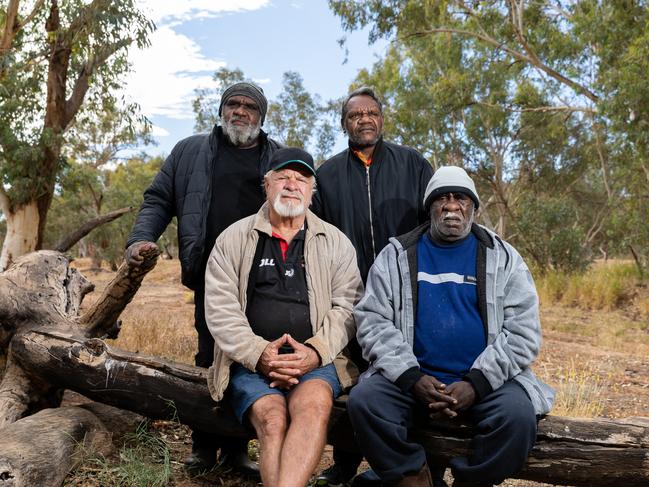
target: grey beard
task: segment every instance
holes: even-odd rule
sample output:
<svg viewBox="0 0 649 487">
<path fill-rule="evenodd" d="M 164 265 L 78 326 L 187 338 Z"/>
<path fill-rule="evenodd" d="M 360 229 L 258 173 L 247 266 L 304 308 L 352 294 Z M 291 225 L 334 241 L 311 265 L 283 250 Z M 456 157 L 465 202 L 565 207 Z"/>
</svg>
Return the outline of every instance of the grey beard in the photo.
<svg viewBox="0 0 649 487">
<path fill-rule="evenodd" d="M 273 202 L 272 201 L 273 208 L 277 213 L 279 215 L 284 218 L 295 218 L 305 213 L 305 202 L 301 195 L 299 196 L 301 201 L 297 204 L 291 204 L 293 203 L 286 204 L 281 201 L 282 194 L 280 193 L 276 195 L 276 196 Z"/>
<path fill-rule="evenodd" d="M 258 121 L 256 125 L 248 125 L 244 127 L 236 126 L 222 119 L 222 126 L 224 133 L 232 144 L 236 146 L 242 146 L 249 145 L 258 138 L 260 131 L 261 121 Z"/>
</svg>

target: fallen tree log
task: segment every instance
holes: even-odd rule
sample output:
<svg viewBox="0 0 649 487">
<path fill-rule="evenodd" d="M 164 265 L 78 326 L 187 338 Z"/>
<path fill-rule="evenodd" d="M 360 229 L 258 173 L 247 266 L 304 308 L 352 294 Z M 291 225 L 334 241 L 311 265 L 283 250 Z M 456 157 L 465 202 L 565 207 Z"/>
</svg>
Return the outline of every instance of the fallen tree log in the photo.
<svg viewBox="0 0 649 487">
<path fill-rule="evenodd" d="M 119 315 L 138 289 L 145 274 L 155 265 L 157 253 L 150 253 L 139 268 L 122 267 L 94 305 L 80 317 L 79 310 L 82 298 L 94 287 L 60 254 L 52 251 L 29 254 L 0 276 L 0 366 L 8 352 L 6 366 L 0 389 L 0 461 L 0 486 L 23 487 L 38 485 L 54 485 L 74 463 L 59 461 L 54 483 L 48 484 L 33 480 L 34 465 L 44 461 L 53 451 L 70 453 L 71 443 L 68 439 L 102 434 L 102 423 L 76 411 L 65 409 L 34 415 L 40 409 L 57 405 L 62 389 L 71 389 L 97 401 L 133 411 L 155 419 L 174 419 L 200 430 L 233 436 L 250 437 L 252 433 L 237 422 L 228 406 L 214 403 L 209 396 L 206 370 L 112 348 L 98 338 L 115 336 L 119 331 Z M 586 486 L 643 486 L 649 484 L 649 418 L 620 420 L 562 418 L 550 416 L 540 421 L 538 440 L 525 469 L 518 474 L 519 478 L 565 485 Z M 425 420 L 412 433 L 431 455 L 445 460 L 469 450 L 473 431 L 469 426 L 453 421 Z M 330 418 L 329 441 L 345 449 L 355 448 L 344 401 L 337 401 Z M 47 453 L 39 448 L 47 442 L 38 439 L 46 422 L 54 434 L 47 443 Z M 35 454 L 16 461 L 23 449 L 30 449 Z M 74 419 L 78 413 L 86 419 Z M 87 426 L 79 429 L 80 421 Z"/>
<path fill-rule="evenodd" d="M 92 399 L 114 405 L 157 419 L 176 419 L 199 430 L 241 437 L 251 437 L 252 432 L 239 424 L 227 406 L 221 407 L 212 401 L 207 390 L 206 370 L 112 348 L 100 340 L 87 339 L 35 329 L 13 343 L 13 356 L 25 371 L 37 371 L 43 379 L 58 386 L 74 390 Z M 649 418 L 634 418 L 623 420 L 599 419 L 583 419 L 548 416 L 540 422 L 537 442 L 525 469 L 518 474 L 517 478 L 564 485 L 587 486 L 646 486 L 649 482 Z M 420 423 L 412 434 L 436 459 L 445 460 L 468 451 L 473 431 L 470 426 L 450 420 L 429 420 Z M 345 449 L 355 449 L 344 401 L 338 401 L 330 419 L 329 441 Z"/>
<path fill-rule="evenodd" d="M 120 437 L 132 431 L 143 418 L 133 414 L 125 414 L 123 410 L 97 403 L 90 403 L 77 406 L 71 406 L 52 409 L 46 409 L 12 424 L 2 430 L 0 461 L 0 486 L 5 487 L 36 486 L 41 487 L 60 487 L 70 471 L 88 457 L 101 455 L 106 456 L 112 451 L 114 436 Z"/>
</svg>

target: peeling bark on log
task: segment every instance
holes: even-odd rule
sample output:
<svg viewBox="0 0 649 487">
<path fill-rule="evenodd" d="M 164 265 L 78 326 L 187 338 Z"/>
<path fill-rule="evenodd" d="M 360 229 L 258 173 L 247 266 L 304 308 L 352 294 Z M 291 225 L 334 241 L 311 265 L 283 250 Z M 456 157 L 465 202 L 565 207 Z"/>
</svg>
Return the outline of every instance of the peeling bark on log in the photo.
<svg viewBox="0 0 649 487">
<path fill-rule="evenodd" d="M 239 425 L 228 407 L 221 408 L 211 400 L 206 386 L 206 370 L 111 348 L 100 340 L 85 340 L 57 333 L 34 330 L 13 343 L 13 353 L 26 370 L 38 370 L 41 377 L 61 387 L 69 388 L 95 400 L 125 408 L 153 418 L 176 418 L 181 422 L 204 431 L 249 438 L 253 433 Z M 645 486 L 649 481 L 649 418 L 618 420 L 565 418 L 549 416 L 540 422 L 537 443 L 524 470 L 516 477 L 536 481 L 579 486 Z M 473 428 L 451 421 L 426 421 L 412 434 L 432 455 L 444 460 L 469 451 Z M 343 401 L 338 400 L 330 419 L 329 442 L 349 449 L 355 449 Z"/>
<path fill-rule="evenodd" d="M 119 329 L 118 317 L 138 289 L 145 274 L 155 266 L 158 251 L 146 253 L 141 267 L 130 269 L 124 265 L 93 307 L 81 317 L 77 316 L 84 296 L 94 288 L 77 270 L 71 267 L 64 255 L 54 251 L 40 251 L 23 256 L 4 272 L 0 274 L 0 364 L 6 364 L 0 385 L 0 428 L 12 423 L 24 415 L 46 407 L 58 405 L 59 392 L 41 379 L 37 370 L 28 375 L 11 356 L 7 357 L 11 342 L 31 330 L 45 328 L 90 337 L 116 335 Z"/>
<path fill-rule="evenodd" d="M 121 323 L 118 319 L 122 311 L 133 298 L 146 274 L 155 266 L 159 253 L 158 249 L 142 252 L 145 261 L 138 267 L 129 267 L 125 262 L 121 265 L 115 276 L 107 286 L 101 296 L 90 309 L 79 318 L 79 322 L 86 337 L 101 337 L 116 338 L 118 334 Z"/>
<path fill-rule="evenodd" d="M 24 256 L 0 276 L 0 337 L 0 362 L 7 362 L 0 386 L 0 428 L 15 421 L 27 413 L 47 407 L 58 405 L 59 394 L 35 375 L 27 375 L 11 357 L 6 357 L 11 341 L 17 336 L 39 327 L 54 327 L 61 330 L 72 330 L 77 326 L 75 321 L 82 299 L 94 287 L 77 270 L 70 267 L 69 262 L 61 253 L 50 251 L 42 251 Z"/>
<path fill-rule="evenodd" d="M 222 430 L 214 424 L 219 406 L 210 398 L 207 386 L 207 370 L 199 368 L 165 361 L 161 359 L 115 349 L 96 339 L 84 339 L 59 333 L 35 330 L 23 336 L 12 344 L 12 353 L 24 369 L 64 388 L 76 391 L 91 399 L 133 411 L 154 419 L 177 419 L 181 422 L 203 430 L 226 434 L 238 433 L 238 428 Z"/>
</svg>

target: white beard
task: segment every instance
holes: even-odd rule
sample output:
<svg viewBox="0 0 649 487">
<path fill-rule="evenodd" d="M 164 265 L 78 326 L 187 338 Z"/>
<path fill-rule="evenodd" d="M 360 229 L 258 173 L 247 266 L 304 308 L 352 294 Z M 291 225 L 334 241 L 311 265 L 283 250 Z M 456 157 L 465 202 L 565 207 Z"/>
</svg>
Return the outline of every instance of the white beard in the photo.
<svg viewBox="0 0 649 487">
<path fill-rule="evenodd" d="M 301 194 L 297 193 L 289 193 L 293 196 L 297 195 L 300 199 L 300 203 L 285 203 L 281 201 L 282 194 L 290 194 L 286 192 L 279 192 L 272 203 L 274 209 L 278 215 L 284 218 L 294 218 L 303 215 L 305 212 L 305 203 L 304 198 Z"/>
<path fill-rule="evenodd" d="M 260 131 L 261 121 L 259 121 L 254 125 L 238 126 L 230 123 L 237 118 L 232 117 L 229 122 L 222 119 L 222 127 L 225 134 L 233 145 L 238 146 L 243 146 L 248 145 L 258 138 Z"/>
</svg>

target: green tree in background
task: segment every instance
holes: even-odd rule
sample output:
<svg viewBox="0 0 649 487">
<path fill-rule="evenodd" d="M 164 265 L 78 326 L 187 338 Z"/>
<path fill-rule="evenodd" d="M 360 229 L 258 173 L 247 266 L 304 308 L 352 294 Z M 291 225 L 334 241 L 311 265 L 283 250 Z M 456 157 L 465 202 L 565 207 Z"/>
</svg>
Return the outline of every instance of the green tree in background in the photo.
<svg viewBox="0 0 649 487">
<path fill-rule="evenodd" d="M 159 157 L 150 159 L 141 157 L 133 157 L 113 167 L 94 168 L 89 165 L 72 161 L 66 165 L 60 176 L 50 212 L 48 228 L 45 237 L 45 246 L 52 247 L 63 237 L 76 229 L 81 221 L 92 219 L 99 214 L 127 206 L 137 209 L 143 203 L 143 193 L 162 166 L 163 158 Z M 78 254 L 85 257 L 92 257 L 94 267 L 100 267 L 102 260 L 106 260 L 115 269 L 123 257 L 124 245 L 134 223 L 137 212 L 131 212 L 112 222 L 96 229 L 79 243 Z M 161 248 L 169 250 L 175 243 L 175 225 L 170 225 L 161 239 Z"/>
<path fill-rule="evenodd" d="M 531 256 L 541 268 L 579 269 L 598 249 L 617 250 L 630 245 L 649 253 L 641 223 L 649 191 L 647 166 L 649 89 L 643 75 L 649 68 L 649 18 L 646 1 L 505 1 L 483 2 L 417 0 L 404 1 L 370 0 L 330 0 L 330 5 L 348 31 L 369 26 L 371 42 L 382 37 L 392 41 L 387 53 L 371 70 L 359 73 L 358 84 L 373 84 L 387 100 L 386 129 L 390 136 L 421 149 L 434 164 L 463 164 L 477 178 L 485 204 L 481 218 Z M 580 238 L 578 242 L 558 236 L 567 227 Z M 545 237 L 539 241 L 531 228 L 546 229 Z M 554 211 L 562 215 L 561 219 L 551 218 Z M 634 222 L 624 230 L 625 222 Z"/>
<path fill-rule="evenodd" d="M 108 0 L 65 0 L 41 0 L 33 2 L 10 0 L 0 5 L 0 166 L 0 208 L 6 220 L 6 232 L 0 258 L 0 270 L 4 269 L 15 257 L 42 247 L 47 215 L 53 196 L 57 179 L 63 167 L 62 151 L 68 141 L 68 132 L 77 116 L 101 112 L 108 100 L 113 100 L 123 75 L 128 71 L 127 52 L 130 45 L 144 46 L 154 25 L 137 9 L 135 0 L 116 2 Z M 137 123 L 132 112 L 128 112 L 133 123 Z"/>
<path fill-rule="evenodd" d="M 147 121 L 135 128 L 131 122 L 129 113 L 137 110 L 135 106 L 126 111 L 117 107 L 110 99 L 104 101 L 102 113 L 79 115 L 69 130 L 69 142 L 62 152 L 67 162 L 59 176 L 50 213 L 51 223 L 46 230 L 44 247 L 54 248 L 69 235 L 73 235 L 77 228 L 92 221 L 99 222 L 103 216 L 115 211 L 128 211 L 141 203 L 141 193 L 146 188 L 142 184 L 142 170 L 137 162 L 143 158 L 127 161 L 126 165 L 121 165 L 117 153 L 138 146 L 151 144 L 150 125 Z M 92 257 L 94 266 L 99 268 L 104 258 L 114 265 L 118 262 L 126 237 L 119 239 L 114 229 L 122 228 L 125 224 L 115 223 L 105 228 L 96 229 L 82 239 L 80 253 Z M 133 172 L 130 186 L 139 193 L 133 195 L 124 190 L 126 181 L 116 184 L 125 178 L 119 174 Z M 134 221 L 131 216 L 128 221 Z"/>
<path fill-rule="evenodd" d="M 270 102 L 267 120 L 269 133 L 275 138 L 287 146 L 300 147 L 311 151 L 316 161 L 323 161 L 329 153 L 335 141 L 335 129 L 330 115 L 332 102 L 323 105 L 318 95 L 312 95 L 304 88 L 302 76 L 298 72 L 288 71 L 283 74 L 282 91 L 276 100 Z"/>
<path fill-rule="evenodd" d="M 323 103 L 318 95 L 312 95 L 305 89 L 301 75 L 296 72 L 289 71 L 283 74 L 282 91 L 276 100 L 270 100 L 264 128 L 273 138 L 286 145 L 305 148 L 311 151 L 318 162 L 324 160 L 335 143 L 336 132 L 333 114 L 337 112 L 336 101 Z M 247 79 L 240 69 L 231 70 L 222 68 L 215 72 L 213 79 L 218 85 L 218 89 L 204 89 L 196 90 L 196 97 L 192 103 L 195 116 L 195 131 L 211 131 L 214 125 L 219 122 L 218 109 L 222 93 L 229 85 Z"/>
</svg>

